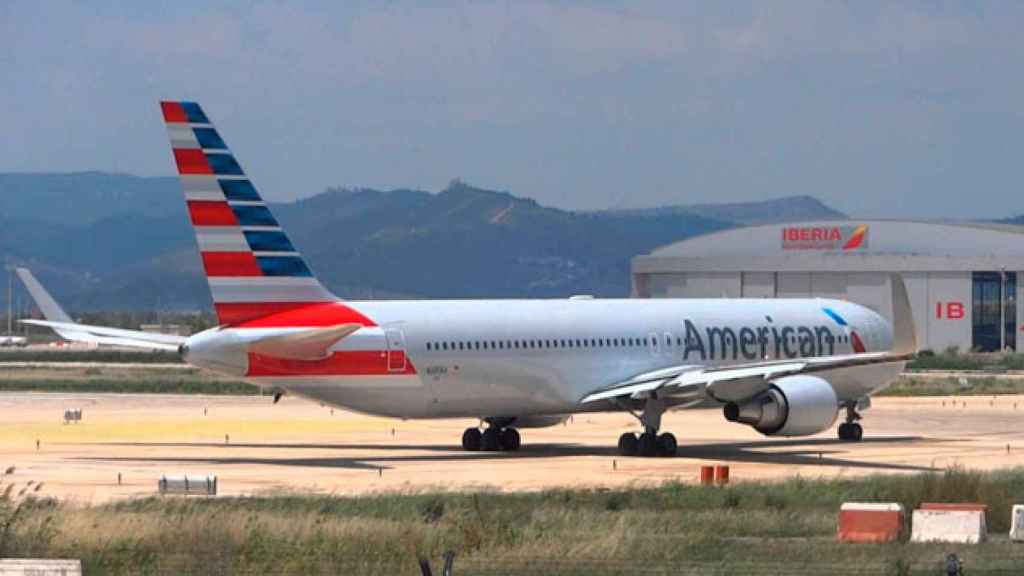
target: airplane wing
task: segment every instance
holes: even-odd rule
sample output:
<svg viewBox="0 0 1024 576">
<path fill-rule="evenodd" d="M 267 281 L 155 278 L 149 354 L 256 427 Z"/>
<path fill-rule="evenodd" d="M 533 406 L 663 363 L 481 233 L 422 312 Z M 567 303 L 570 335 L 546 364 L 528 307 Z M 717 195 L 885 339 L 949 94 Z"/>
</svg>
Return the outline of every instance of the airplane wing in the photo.
<svg viewBox="0 0 1024 576">
<path fill-rule="evenodd" d="M 49 327 L 65 340 L 86 343 L 159 350 L 177 351 L 179 346 L 184 343 L 185 338 L 178 336 L 79 324 L 75 322 L 62 308 L 27 268 L 17 268 L 16 272 L 44 316 L 45 320 L 20 320 L 19 323 Z"/>
<path fill-rule="evenodd" d="M 893 314 L 893 347 L 891 351 L 803 358 L 750 363 L 719 368 L 690 365 L 680 365 L 646 373 L 591 393 L 581 400 L 582 404 L 611 400 L 634 400 L 655 396 L 670 397 L 686 401 L 709 397 L 725 402 L 745 400 L 768 388 L 772 380 L 782 377 L 847 367 L 907 361 L 917 353 L 917 345 L 909 299 L 904 283 L 898 275 L 891 275 Z"/>
<path fill-rule="evenodd" d="M 18 321 L 25 324 L 48 327 L 52 329 L 65 339 L 71 341 L 117 346 L 143 348 L 143 349 L 176 351 L 186 341 L 185 337 L 174 335 L 159 334 L 147 332 L 87 325 L 70 322 L 56 322 L 44 320 L 25 319 Z"/>
</svg>

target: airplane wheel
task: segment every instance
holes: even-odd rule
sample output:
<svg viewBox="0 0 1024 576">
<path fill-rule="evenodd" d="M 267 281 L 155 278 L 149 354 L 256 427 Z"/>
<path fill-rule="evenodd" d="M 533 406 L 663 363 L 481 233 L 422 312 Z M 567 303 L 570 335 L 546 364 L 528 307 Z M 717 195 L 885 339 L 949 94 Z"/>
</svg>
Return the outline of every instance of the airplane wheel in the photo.
<svg viewBox="0 0 1024 576">
<path fill-rule="evenodd" d="M 482 437 L 482 450 L 492 452 L 501 450 L 501 438 L 499 429 L 492 427 L 490 427 L 483 432 Z"/>
<path fill-rule="evenodd" d="M 676 456 L 677 450 L 677 442 L 675 436 L 670 433 L 665 433 L 657 436 L 657 451 L 659 456 L 672 457 Z"/>
<path fill-rule="evenodd" d="M 657 455 L 658 447 L 657 436 L 653 433 L 646 433 L 641 434 L 638 443 L 638 451 L 640 456 L 647 457 L 651 457 Z"/>
<path fill-rule="evenodd" d="M 462 446 L 465 451 L 480 451 L 482 444 L 482 435 L 479 429 L 475 428 L 466 428 L 462 437 Z"/>
<path fill-rule="evenodd" d="M 638 452 L 638 440 L 636 435 L 632 433 L 624 433 L 619 437 L 618 445 L 619 453 L 623 456 L 635 456 Z"/>
<path fill-rule="evenodd" d="M 839 440 L 850 442 L 858 442 L 862 440 L 863 436 L 863 429 L 861 425 L 857 423 L 844 423 L 839 426 L 838 433 Z"/>
<path fill-rule="evenodd" d="M 506 451 L 517 451 L 521 445 L 521 437 L 517 430 L 513 428 L 505 428 L 501 433 L 500 440 L 501 448 Z"/>
</svg>

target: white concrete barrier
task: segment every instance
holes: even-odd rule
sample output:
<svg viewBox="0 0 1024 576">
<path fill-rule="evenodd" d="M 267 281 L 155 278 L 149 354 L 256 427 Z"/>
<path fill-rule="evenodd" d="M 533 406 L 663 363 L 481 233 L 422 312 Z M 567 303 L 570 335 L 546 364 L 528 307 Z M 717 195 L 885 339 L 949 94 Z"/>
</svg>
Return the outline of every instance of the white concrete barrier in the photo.
<svg viewBox="0 0 1024 576">
<path fill-rule="evenodd" d="M 950 509 L 921 509 L 913 511 L 911 542 L 977 543 L 984 542 L 988 534 L 984 510 L 974 509 Z"/>
<path fill-rule="evenodd" d="M 1018 542 L 1024 541 L 1024 505 L 1014 505 L 1012 511 L 1011 527 L 1010 536 L 1011 540 Z"/>
<path fill-rule="evenodd" d="M 81 560 L 61 559 L 0 559 L 0 576 L 82 576 Z"/>
</svg>

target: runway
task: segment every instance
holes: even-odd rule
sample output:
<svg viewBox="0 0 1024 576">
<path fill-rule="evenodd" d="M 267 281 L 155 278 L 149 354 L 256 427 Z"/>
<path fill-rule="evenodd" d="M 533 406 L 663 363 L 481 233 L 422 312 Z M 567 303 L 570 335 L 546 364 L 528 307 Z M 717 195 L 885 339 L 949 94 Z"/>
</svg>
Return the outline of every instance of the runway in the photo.
<svg viewBox="0 0 1024 576">
<path fill-rule="evenodd" d="M 161 474 L 217 474 L 222 495 L 235 495 L 287 491 L 348 494 L 400 490 L 487 488 L 498 490 L 533 490 L 572 486 L 617 486 L 674 481 L 695 482 L 701 465 L 729 464 L 733 481 L 789 477 L 852 476 L 876 473 L 908 473 L 941 469 L 956 464 L 981 470 L 1024 465 L 1024 396 L 936 398 L 879 398 L 865 415 L 865 441 L 859 444 L 840 443 L 832 430 L 811 438 L 769 439 L 744 426 L 726 422 L 718 410 L 683 411 L 666 414 L 662 426 L 679 438 L 679 457 L 670 459 L 623 458 L 614 450 L 618 434 L 635 428 L 633 417 L 623 414 L 583 415 L 555 428 L 522 430 L 524 448 L 518 453 L 466 453 L 458 446 L 461 433 L 474 420 L 400 421 L 333 410 L 299 398 L 285 397 L 276 405 L 264 397 L 29 393 L 0 393 L 0 473 L 13 468 L 0 482 L 41 487 L 36 493 L 89 504 L 155 493 Z M 64 409 L 83 409 L 81 424 L 62 424 Z"/>
</svg>

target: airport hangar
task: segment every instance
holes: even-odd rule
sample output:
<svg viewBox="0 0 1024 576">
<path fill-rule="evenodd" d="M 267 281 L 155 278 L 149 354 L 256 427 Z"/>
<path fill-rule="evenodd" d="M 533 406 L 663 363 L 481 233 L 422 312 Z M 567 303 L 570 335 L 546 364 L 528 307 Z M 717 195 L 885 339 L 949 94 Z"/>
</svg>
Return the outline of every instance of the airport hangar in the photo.
<svg viewBox="0 0 1024 576">
<path fill-rule="evenodd" d="M 909 293 L 920 347 L 938 352 L 954 346 L 963 351 L 1016 350 L 1019 333 L 1024 347 L 1024 307 L 1016 304 L 1024 289 L 1017 276 L 1024 272 L 1024 227 L 979 223 L 884 220 L 841 220 L 759 225 L 726 230 L 686 239 L 635 257 L 632 262 L 633 296 L 642 298 L 765 297 L 820 297 L 844 299 L 862 304 L 891 319 L 891 292 L 887 281 L 891 273 L 902 273 Z"/>
</svg>

